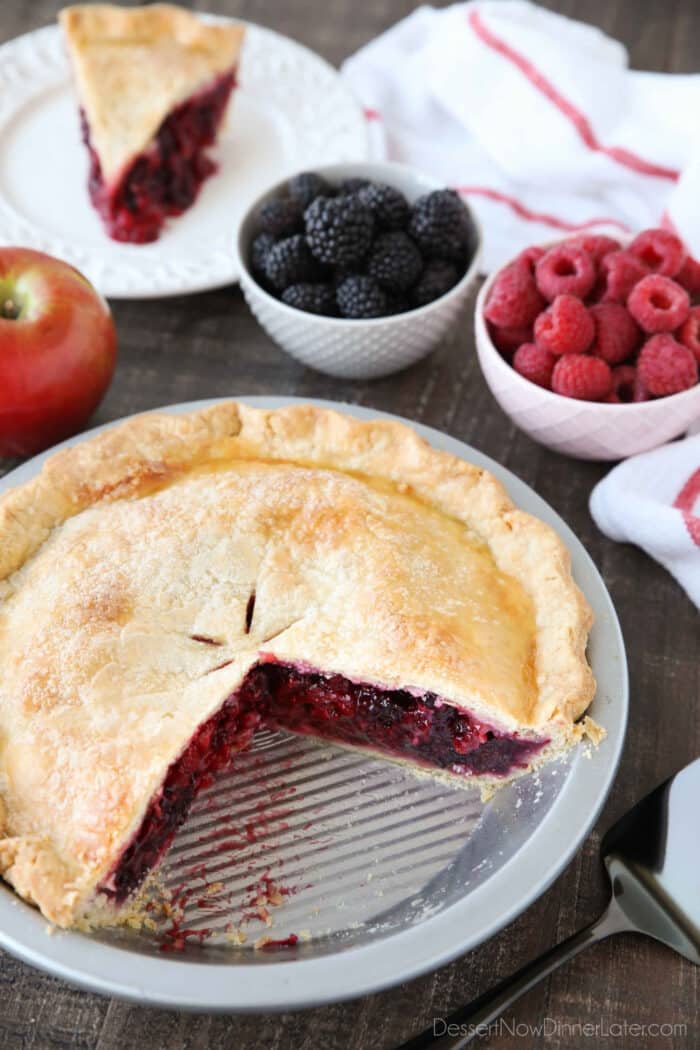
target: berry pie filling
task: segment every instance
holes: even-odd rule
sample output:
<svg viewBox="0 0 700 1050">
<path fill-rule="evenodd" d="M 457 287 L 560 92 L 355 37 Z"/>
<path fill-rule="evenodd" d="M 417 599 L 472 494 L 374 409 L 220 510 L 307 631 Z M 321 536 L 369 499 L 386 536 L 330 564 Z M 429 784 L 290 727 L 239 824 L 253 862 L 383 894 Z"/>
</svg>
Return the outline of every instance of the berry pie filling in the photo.
<svg viewBox="0 0 700 1050">
<path fill-rule="evenodd" d="M 178 829 L 186 819 L 190 807 L 198 791 L 211 785 L 216 774 L 230 768 L 234 753 L 250 746 L 254 730 L 260 724 L 260 716 L 254 711 L 242 712 L 236 693 L 226 700 L 219 710 L 199 727 L 182 753 L 169 767 L 162 785 L 150 802 L 140 826 L 111 873 L 99 888 L 101 892 L 118 904 L 122 904 L 164 856 Z"/>
<path fill-rule="evenodd" d="M 255 729 L 263 725 L 343 744 L 358 746 L 429 769 L 435 769 L 462 776 L 483 775 L 502 777 L 526 767 L 550 740 L 546 738 L 528 738 L 502 731 L 430 693 L 418 693 L 354 682 L 338 674 L 325 674 L 287 664 L 267 661 L 252 667 L 236 693 L 212 716 L 200 726 L 180 757 L 172 763 L 140 826 L 100 890 L 117 904 L 123 903 L 165 854 L 199 789 L 210 785 L 215 774 L 233 766 L 235 753 L 249 747 Z"/>
<path fill-rule="evenodd" d="M 146 243 L 156 240 L 167 217 L 180 215 L 193 204 L 205 179 L 217 170 L 217 165 L 206 153 L 207 148 L 213 145 L 235 83 L 235 72 L 232 70 L 217 77 L 172 110 L 163 122 L 150 145 L 132 161 L 129 167 L 116 182 L 105 182 L 99 160 L 91 141 L 89 126 L 82 108 L 80 112 L 83 140 L 90 154 L 88 188 L 92 202 L 102 219 L 109 236 L 118 241 L 137 243 Z"/>
</svg>

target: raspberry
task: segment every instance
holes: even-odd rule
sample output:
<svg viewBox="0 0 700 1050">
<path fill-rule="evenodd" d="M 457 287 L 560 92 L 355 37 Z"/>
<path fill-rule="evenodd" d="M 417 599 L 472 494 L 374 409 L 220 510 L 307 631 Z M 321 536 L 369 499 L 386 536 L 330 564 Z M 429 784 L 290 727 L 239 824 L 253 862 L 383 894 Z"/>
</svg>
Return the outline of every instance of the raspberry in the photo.
<svg viewBox="0 0 700 1050">
<path fill-rule="evenodd" d="M 604 256 L 610 253 L 621 249 L 621 244 L 615 239 L 605 235 L 583 234 L 568 239 L 563 243 L 566 245 L 576 247 L 586 252 L 592 259 L 597 265 Z"/>
<path fill-rule="evenodd" d="M 639 343 L 640 333 L 635 322 L 625 307 L 618 303 L 604 302 L 590 307 L 589 311 L 594 320 L 595 334 L 591 352 L 606 361 L 611 365 L 617 365 L 629 358 Z"/>
<path fill-rule="evenodd" d="M 374 226 L 374 221 L 371 211 L 359 201 L 358 197 L 352 194 L 333 198 L 317 197 L 304 213 L 307 241 L 313 255 L 322 263 L 343 267 L 350 267 L 360 263 L 370 248 Z"/>
<path fill-rule="evenodd" d="M 337 300 L 342 316 L 355 319 L 361 319 L 374 318 L 386 315 L 389 311 L 389 301 L 386 294 L 372 277 L 365 276 L 350 276 L 343 280 L 339 285 L 336 292 Z"/>
<path fill-rule="evenodd" d="M 607 363 L 599 358 L 583 354 L 566 354 L 557 361 L 552 374 L 552 390 L 561 395 L 587 401 L 603 401 L 609 393 L 612 385 L 611 369 Z"/>
<path fill-rule="evenodd" d="M 602 282 L 601 293 L 599 297 L 600 301 L 626 302 L 629 295 L 634 285 L 646 275 L 649 271 L 642 261 L 635 256 L 625 251 L 612 251 L 601 260 L 600 267 Z"/>
<path fill-rule="evenodd" d="M 472 222 L 469 213 L 458 194 L 451 190 L 437 190 L 421 197 L 413 203 L 408 231 L 423 253 L 431 257 L 443 258 L 456 263 L 464 263 L 473 250 L 475 236 Z"/>
<path fill-rule="evenodd" d="M 694 386 L 698 379 L 698 366 L 692 352 L 685 346 L 679 343 L 668 333 L 663 333 L 651 337 L 644 345 L 638 357 L 638 370 L 640 379 L 649 392 L 657 397 L 673 394 Z"/>
<path fill-rule="evenodd" d="M 359 190 L 358 195 L 360 201 L 372 211 L 378 228 L 391 231 L 404 229 L 408 223 L 410 211 L 408 203 L 403 195 L 393 187 L 382 183 L 371 183 Z"/>
<path fill-rule="evenodd" d="M 376 279 L 381 286 L 392 293 L 405 292 L 415 283 L 421 273 L 424 261 L 413 241 L 403 232 L 389 232 L 379 236 L 374 242 L 367 266 L 367 273 Z"/>
<path fill-rule="evenodd" d="M 318 280 L 320 267 L 311 254 L 305 240 L 302 235 L 295 235 L 276 243 L 268 252 L 265 260 L 264 273 L 272 288 L 280 292 L 293 284 Z"/>
<path fill-rule="evenodd" d="M 512 363 L 515 371 L 530 381 L 546 389 L 551 389 L 552 374 L 557 358 L 549 351 L 532 343 L 523 343 L 515 352 Z"/>
<path fill-rule="evenodd" d="M 537 287 L 544 297 L 550 301 L 554 300 L 557 296 L 567 294 L 579 296 L 582 300 L 591 290 L 595 282 L 596 274 L 593 262 L 589 255 L 580 248 L 564 244 L 553 246 L 537 263 L 535 271 Z"/>
<path fill-rule="evenodd" d="M 537 262 L 544 256 L 546 250 L 542 247 L 538 245 L 533 245 L 523 250 L 518 256 L 517 260 L 526 262 L 531 270 L 534 275 Z"/>
<path fill-rule="evenodd" d="M 308 207 L 317 196 L 333 196 L 334 191 L 326 181 L 319 175 L 313 172 L 304 172 L 288 180 L 287 189 L 290 197 L 297 202 L 303 210 Z"/>
<path fill-rule="evenodd" d="M 484 313 L 487 320 L 500 327 L 518 327 L 530 325 L 545 306 L 545 302 L 537 288 L 529 263 L 519 258 L 504 268 L 497 276 L 492 287 Z"/>
<path fill-rule="evenodd" d="M 630 293 L 627 304 L 629 312 L 644 330 L 649 333 L 672 331 L 684 323 L 689 314 L 690 304 L 688 293 L 675 282 L 668 278 L 657 274 L 650 274 L 637 283 Z"/>
<path fill-rule="evenodd" d="M 694 257 L 689 254 L 680 270 L 674 279 L 692 295 L 697 295 L 700 291 L 700 263 Z"/>
<path fill-rule="evenodd" d="M 258 227 L 261 232 L 270 234 L 276 238 L 288 237 L 303 230 L 303 210 L 300 203 L 290 198 L 277 198 L 269 201 L 261 207 L 258 216 Z"/>
<path fill-rule="evenodd" d="M 557 297 L 551 306 L 536 319 L 534 327 L 535 343 L 556 355 L 583 353 L 590 345 L 594 337 L 595 329 L 594 321 L 588 310 L 576 296 L 564 294 Z"/>
<path fill-rule="evenodd" d="M 700 306 L 695 306 L 690 309 L 689 316 L 680 328 L 677 334 L 678 341 L 689 349 L 690 349 L 699 365 L 700 365 Z"/>
<path fill-rule="evenodd" d="M 532 326 L 508 327 L 489 325 L 489 333 L 494 344 L 501 353 L 506 355 L 511 354 L 515 351 L 524 343 L 528 343 L 532 342 L 533 338 Z"/>
<path fill-rule="evenodd" d="M 292 307 L 310 313 L 327 316 L 336 316 L 338 311 L 333 287 L 329 284 L 323 283 L 297 283 L 286 288 L 281 297 L 283 302 Z"/>
<path fill-rule="evenodd" d="M 434 259 L 427 262 L 411 294 L 413 305 L 417 307 L 425 305 L 443 295 L 457 283 L 460 277 L 460 273 L 452 263 L 438 259 Z"/>
<path fill-rule="evenodd" d="M 636 368 L 631 365 L 621 365 L 612 369 L 612 389 L 605 399 L 606 403 L 626 403 L 647 401 L 651 397 L 641 382 Z"/>
<path fill-rule="evenodd" d="M 686 250 L 681 240 L 675 234 L 663 229 L 648 229 L 639 234 L 628 246 L 628 251 L 637 258 L 652 272 L 668 277 L 674 277 L 680 270 L 686 258 Z"/>
</svg>

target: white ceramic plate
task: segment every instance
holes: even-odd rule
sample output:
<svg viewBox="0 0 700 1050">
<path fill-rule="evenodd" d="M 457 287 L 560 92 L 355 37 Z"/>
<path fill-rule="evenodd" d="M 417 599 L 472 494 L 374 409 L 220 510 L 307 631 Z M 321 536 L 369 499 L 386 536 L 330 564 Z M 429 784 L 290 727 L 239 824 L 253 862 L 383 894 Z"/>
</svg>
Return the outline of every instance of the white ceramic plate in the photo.
<svg viewBox="0 0 700 1050">
<path fill-rule="evenodd" d="M 581 751 L 501 790 L 485 807 L 473 791 L 414 777 L 402 767 L 279 733 L 261 733 L 235 770 L 201 795 L 168 853 L 161 874 L 171 888 L 186 882 L 194 891 L 186 907 L 184 928 L 209 931 L 205 943 L 189 942 L 184 951 L 162 953 L 164 932 L 104 932 L 96 936 L 62 931 L 48 937 L 46 921 L 5 886 L 0 886 L 0 945 L 30 963 L 74 983 L 99 992 L 178 1009 L 239 1012 L 292 1009 L 366 995 L 435 968 L 489 938 L 542 894 L 571 858 L 592 827 L 613 781 L 623 742 L 627 711 L 627 671 L 623 642 L 613 605 L 594 564 L 569 528 L 533 490 L 483 454 L 438 431 L 414 423 L 415 429 L 433 444 L 491 470 L 504 483 L 517 504 L 551 524 L 569 546 L 575 576 L 597 615 L 588 653 L 599 685 L 591 713 L 607 730 L 607 738 L 592 752 Z M 257 919 L 247 923 L 248 942 L 241 949 L 225 945 L 224 930 L 228 921 L 237 926 L 266 875 L 291 893 L 273 912 L 274 926 L 269 930 Z M 250 945 L 263 933 L 279 940 L 306 930 L 309 937 L 295 947 L 256 953 Z M 0 480 L 0 491 L 34 476 L 47 456 L 41 455 Z M 386 415 L 363 408 L 318 401 L 365 419 Z M 273 408 L 299 399 L 249 397 L 246 402 Z M 181 413 L 211 402 L 200 402 L 168 408 Z M 253 817 L 253 835 L 241 833 Z M 205 884 L 217 891 L 208 897 Z"/>
<path fill-rule="evenodd" d="M 238 77 L 228 121 L 217 146 L 220 171 L 206 182 L 195 205 L 182 216 L 169 222 L 159 240 L 149 245 L 120 244 L 107 237 L 86 193 L 87 155 L 80 138 L 78 109 L 60 29 L 54 25 L 23 36 L 0 47 L 0 243 L 29 246 L 67 260 L 83 271 L 107 298 L 144 298 L 189 293 L 222 286 L 238 279 L 230 243 L 246 204 L 270 184 L 298 170 L 336 162 L 367 159 L 368 139 L 362 111 L 335 70 L 312 51 L 270 30 L 248 24 Z"/>
</svg>

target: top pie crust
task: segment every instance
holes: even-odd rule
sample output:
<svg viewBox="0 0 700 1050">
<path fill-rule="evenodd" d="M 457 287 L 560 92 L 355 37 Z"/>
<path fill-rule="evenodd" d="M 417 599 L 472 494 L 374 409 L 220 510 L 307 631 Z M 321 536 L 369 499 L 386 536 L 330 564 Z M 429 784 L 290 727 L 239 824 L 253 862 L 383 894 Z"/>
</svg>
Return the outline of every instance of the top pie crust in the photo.
<svg viewBox="0 0 700 1050">
<path fill-rule="evenodd" d="M 195 14 L 173 5 L 157 4 L 139 8 L 123 8 L 107 4 L 87 4 L 64 8 L 59 16 L 74 68 L 80 96 L 90 127 L 91 143 L 99 158 L 105 182 L 110 182 L 119 177 L 132 159 L 145 149 L 171 110 L 218 75 L 236 67 L 245 30 L 242 25 L 231 23 L 204 24 Z"/>
<path fill-rule="evenodd" d="M 491 474 L 431 447 L 401 423 L 358 420 L 307 405 L 265 411 L 230 402 L 185 415 L 147 414 L 51 457 L 36 478 L 0 499 L 0 872 L 59 924 L 70 924 L 89 909 L 91 895 L 137 827 L 166 770 L 201 723 L 232 693 L 262 654 L 392 688 L 409 687 L 433 692 L 506 730 L 548 737 L 557 751 L 580 738 L 585 727 L 577 721 L 593 698 L 594 682 L 584 654 L 592 613 L 571 577 L 568 551 L 548 526 L 516 508 Z M 253 629 L 245 632 L 246 604 L 253 589 L 257 594 Z M 198 646 L 191 636 L 214 637 L 221 647 Z"/>
</svg>

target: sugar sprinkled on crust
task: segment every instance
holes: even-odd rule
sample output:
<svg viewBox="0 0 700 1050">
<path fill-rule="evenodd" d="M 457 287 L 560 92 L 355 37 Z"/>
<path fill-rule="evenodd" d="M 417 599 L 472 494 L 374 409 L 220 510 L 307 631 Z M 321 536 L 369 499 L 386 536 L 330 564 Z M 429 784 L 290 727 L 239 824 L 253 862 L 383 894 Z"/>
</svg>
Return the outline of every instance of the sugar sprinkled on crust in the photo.
<svg viewBox="0 0 700 1050">
<path fill-rule="evenodd" d="M 5 830 L 0 815 L 0 868 L 20 893 L 62 926 L 88 915 L 94 889 L 137 826 L 167 767 L 199 723 L 236 689 L 263 647 L 281 660 L 298 660 L 390 688 L 408 684 L 435 692 L 514 729 L 549 735 L 551 742 L 536 761 L 543 762 L 585 735 L 595 742 L 602 731 L 589 720 L 576 722 L 591 700 L 594 684 L 584 651 L 592 614 L 570 575 L 569 553 L 549 526 L 516 509 L 492 475 L 430 446 L 400 422 L 362 421 L 310 405 L 267 411 L 230 402 L 185 415 L 143 415 L 50 458 L 36 478 L 0 499 L 0 698 L 6 700 L 0 731 L 31 741 L 26 753 L 16 748 L 11 767 L 0 768 L 0 803 L 5 802 Z M 498 660 L 465 670 L 465 656 L 511 621 L 522 632 L 532 631 L 532 682 L 513 686 L 507 663 L 502 673 L 503 694 L 493 688 Z M 491 626 L 474 619 L 469 650 L 462 616 L 449 613 L 469 598 L 468 580 L 487 588 L 479 600 L 499 611 Z M 43 806 L 43 775 L 62 783 L 65 806 L 42 836 L 29 832 Z M 193 635 L 224 636 L 217 673 L 210 673 L 211 654 Z M 254 632 L 244 632 L 246 602 L 254 585 L 258 594 Z M 235 531 L 227 516 L 243 530 L 247 545 L 226 546 Z M 486 793 L 503 782 L 484 776 L 475 780 Z M 141 759 L 136 748 L 129 723 L 139 724 Z M 361 558 L 363 583 L 351 566 Z M 482 674 L 486 687 L 467 689 Z M 445 581 L 436 597 L 435 579 Z"/>
</svg>

